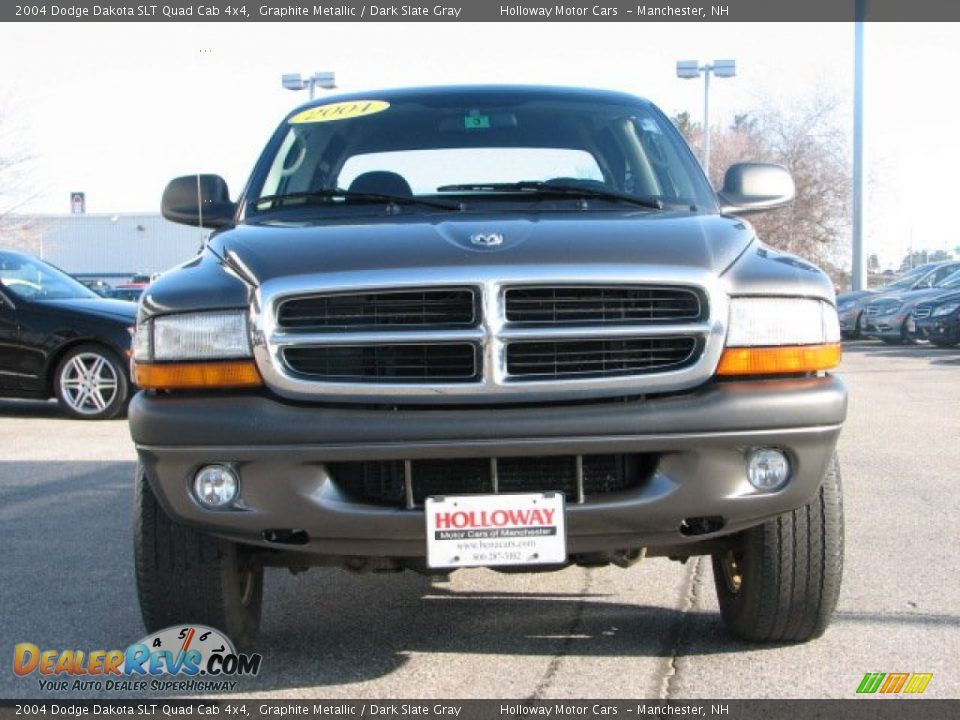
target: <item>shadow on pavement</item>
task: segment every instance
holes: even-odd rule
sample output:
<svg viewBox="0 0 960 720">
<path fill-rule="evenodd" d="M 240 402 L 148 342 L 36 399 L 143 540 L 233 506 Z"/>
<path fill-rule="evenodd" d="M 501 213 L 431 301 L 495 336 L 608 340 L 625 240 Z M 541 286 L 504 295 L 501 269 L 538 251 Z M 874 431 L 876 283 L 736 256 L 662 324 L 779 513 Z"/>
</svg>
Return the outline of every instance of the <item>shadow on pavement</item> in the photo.
<svg viewBox="0 0 960 720">
<path fill-rule="evenodd" d="M 739 642 L 724 632 L 717 614 L 630 603 L 628 598 L 590 591 L 588 580 L 581 591 L 531 591 L 528 576 L 467 576 L 463 582 L 439 583 L 414 574 L 354 576 L 338 570 L 314 570 L 300 577 L 272 568 L 267 574 L 263 629 L 257 648 L 264 658 L 260 677 L 242 679 L 236 693 L 345 685 L 383 678 L 403 667 L 415 653 L 487 655 L 494 673 L 498 657 L 653 657 L 712 655 L 775 648 Z M 137 603 L 131 551 L 132 462 L 78 463 L 0 463 L 0 530 L 4 554 L 0 569 L 0 648 L 7 654 L 18 642 L 32 642 L 45 649 L 123 649 L 144 636 Z M 957 626 L 958 619 L 950 615 L 860 613 L 838 613 L 836 623 L 918 623 Z M 36 677 L 20 678 L 0 672 L 0 697 L 37 697 Z M 607 572 L 631 572 L 643 583 L 645 565 L 632 570 L 602 569 L 581 576 Z M 570 588 L 569 576 L 556 586 Z M 477 579 L 492 589 L 477 589 Z M 664 605 L 672 600 L 665 588 Z"/>
<path fill-rule="evenodd" d="M 934 362 L 944 360 L 950 361 L 960 359 L 960 348 L 942 348 L 925 343 L 914 345 L 888 345 L 873 341 L 844 341 L 843 346 L 843 354 L 858 355 L 869 357 L 889 357 L 923 359 L 928 359 Z"/>
<path fill-rule="evenodd" d="M 61 411 L 56 401 L 52 400 L 34 400 L 0 399 L 0 417 L 13 418 L 60 418 L 67 419 L 67 415 Z"/>
</svg>

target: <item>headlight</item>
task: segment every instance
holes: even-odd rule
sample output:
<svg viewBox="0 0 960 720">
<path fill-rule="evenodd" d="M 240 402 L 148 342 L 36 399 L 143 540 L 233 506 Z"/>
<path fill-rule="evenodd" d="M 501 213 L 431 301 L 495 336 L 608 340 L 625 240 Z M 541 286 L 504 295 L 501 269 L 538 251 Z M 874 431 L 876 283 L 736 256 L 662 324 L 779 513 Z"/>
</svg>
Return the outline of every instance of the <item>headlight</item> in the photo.
<svg viewBox="0 0 960 720">
<path fill-rule="evenodd" d="M 943 316 L 951 314 L 959 309 L 960 309 L 960 302 L 953 303 L 948 303 L 937 307 L 932 313 L 933 316 Z"/>
<path fill-rule="evenodd" d="M 820 300 L 803 298 L 770 298 L 751 297 L 732 299 L 730 305 L 730 324 L 727 340 L 727 347 L 794 345 L 807 345 L 839 342 L 840 334 L 837 312 L 829 303 Z"/>
<path fill-rule="evenodd" d="M 732 299 L 730 305 L 730 320 L 725 350 L 717 370 L 718 375 L 744 375 L 806 373 L 829 369 L 840 363 L 840 331 L 837 313 L 833 306 L 822 300 L 806 298 L 776 298 L 750 297 Z"/>
<path fill-rule="evenodd" d="M 263 384 L 256 366 L 250 359 L 252 355 L 245 311 L 217 311 L 164 315 L 139 323 L 133 342 L 134 372 L 137 384 L 146 389 L 166 389 L 212 387 L 246 387 Z"/>
<path fill-rule="evenodd" d="M 196 313 L 162 316 L 154 319 L 153 356 L 155 361 L 167 361 L 191 359 L 215 359 L 247 357 L 251 355 L 247 325 L 246 314 L 242 312 L 201 312 Z"/>
</svg>

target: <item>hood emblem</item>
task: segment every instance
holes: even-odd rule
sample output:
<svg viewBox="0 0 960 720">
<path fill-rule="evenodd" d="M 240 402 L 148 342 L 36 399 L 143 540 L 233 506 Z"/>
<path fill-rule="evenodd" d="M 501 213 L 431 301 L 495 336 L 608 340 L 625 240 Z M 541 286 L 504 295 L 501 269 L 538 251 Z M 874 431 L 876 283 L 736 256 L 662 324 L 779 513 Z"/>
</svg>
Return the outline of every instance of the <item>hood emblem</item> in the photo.
<svg viewBox="0 0 960 720">
<path fill-rule="evenodd" d="M 495 247 L 503 244 L 504 240 L 503 234 L 494 232 L 495 233 L 477 233 L 470 235 L 469 239 L 471 244 L 482 247 Z"/>
</svg>

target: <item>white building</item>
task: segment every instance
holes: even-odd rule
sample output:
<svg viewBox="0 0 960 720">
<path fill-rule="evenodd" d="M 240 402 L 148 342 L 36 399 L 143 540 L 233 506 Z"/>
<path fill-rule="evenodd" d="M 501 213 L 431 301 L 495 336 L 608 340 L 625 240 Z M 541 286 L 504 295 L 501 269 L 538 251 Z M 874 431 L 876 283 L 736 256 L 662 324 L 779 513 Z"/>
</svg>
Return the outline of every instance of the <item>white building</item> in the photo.
<svg viewBox="0 0 960 720">
<path fill-rule="evenodd" d="M 114 284 L 135 274 L 151 274 L 161 272 L 185 261 L 196 255 L 211 231 L 203 229 L 175 224 L 165 220 L 159 214 L 145 213 L 141 214 L 79 214 L 18 216 L 16 222 L 18 239 L 0 237 L 0 248 L 17 249 L 32 253 L 70 273 L 85 278 L 101 278 Z"/>
</svg>

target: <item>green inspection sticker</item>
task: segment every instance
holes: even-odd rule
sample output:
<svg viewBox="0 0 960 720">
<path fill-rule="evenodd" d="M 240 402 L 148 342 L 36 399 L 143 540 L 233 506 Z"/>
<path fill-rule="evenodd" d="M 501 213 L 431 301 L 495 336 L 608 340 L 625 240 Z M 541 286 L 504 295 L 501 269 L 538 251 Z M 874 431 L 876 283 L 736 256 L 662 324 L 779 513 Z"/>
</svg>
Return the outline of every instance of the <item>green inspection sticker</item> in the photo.
<svg viewBox="0 0 960 720">
<path fill-rule="evenodd" d="M 474 129 L 490 129 L 490 117 L 485 115 L 479 115 L 471 114 L 464 117 L 464 127 L 469 130 Z"/>
</svg>

